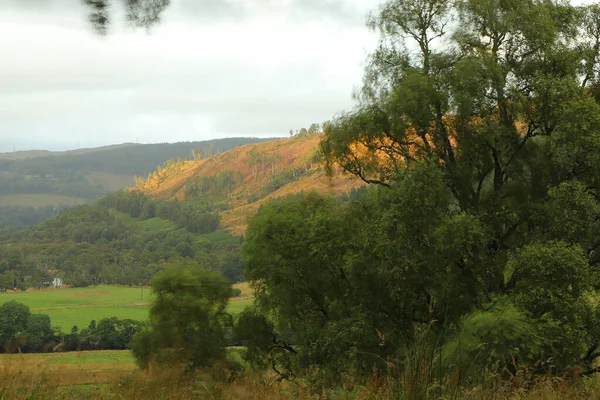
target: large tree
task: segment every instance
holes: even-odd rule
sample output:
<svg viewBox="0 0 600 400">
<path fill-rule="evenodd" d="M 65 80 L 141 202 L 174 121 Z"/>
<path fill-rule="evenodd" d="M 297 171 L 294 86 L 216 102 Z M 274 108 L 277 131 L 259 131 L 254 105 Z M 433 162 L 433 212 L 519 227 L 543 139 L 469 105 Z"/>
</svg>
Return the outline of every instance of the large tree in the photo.
<svg viewBox="0 0 600 400">
<path fill-rule="evenodd" d="M 426 324 L 441 333 L 446 357 L 452 357 L 450 349 L 465 336 L 476 340 L 477 357 L 489 362 L 489 357 L 534 365 L 547 372 L 578 363 L 591 371 L 600 346 L 599 310 L 594 299 L 600 286 L 600 179 L 600 107 L 597 101 L 600 19 L 599 6 L 576 8 L 566 1 L 540 0 L 392 0 L 383 4 L 370 20 L 370 26 L 380 34 L 381 44 L 369 59 L 357 107 L 328 123 L 322 148 L 330 167 L 336 164 L 374 186 L 365 198 L 343 205 L 317 198 L 290 199 L 264 207 L 250 224 L 245 245 L 249 277 L 256 283 L 258 304 L 280 330 L 291 332 L 299 365 L 323 372 L 328 365 L 337 375 L 356 366 L 368 368 L 400 354 Z M 465 332 L 479 332 L 477 339 Z"/>
<path fill-rule="evenodd" d="M 173 267 L 153 277 L 152 288 L 155 298 L 150 309 L 149 327 L 136 335 L 132 342 L 133 353 L 142 367 L 147 367 L 150 362 L 185 362 L 192 368 L 211 365 L 216 361 L 225 359 L 225 333 L 230 317 L 224 312 L 232 292 L 231 285 L 228 280 L 219 274 L 203 270 L 198 267 Z"/>
</svg>

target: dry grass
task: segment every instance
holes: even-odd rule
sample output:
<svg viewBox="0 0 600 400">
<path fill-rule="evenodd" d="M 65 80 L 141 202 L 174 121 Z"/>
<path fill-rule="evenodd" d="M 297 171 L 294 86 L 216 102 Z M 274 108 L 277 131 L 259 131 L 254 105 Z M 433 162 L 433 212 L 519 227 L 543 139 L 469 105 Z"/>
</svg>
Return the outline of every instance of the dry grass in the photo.
<svg viewBox="0 0 600 400">
<path fill-rule="evenodd" d="M 463 390 L 451 395 L 439 395 L 433 386 L 416 392 L 405 386 L 418 383 L 401 377 L 393 379 L 372 379 L 363 384 L 348 383 L 337 388 L 317 391 L 305 381 L 287 382 L 276 382 L 273 376 L 250 373 L 237 375 L 221 367 L 189 374 L 183 373 L 183 367 L 174 366 L 167 368 L 154 367 L 147 371 L 134 370 L 130 371 L 97 369 L 97 365 L 89 364 L 84 368 L 41 369 L 27 364 L 19 371 L 5 370 L 0 374 L 0 400 L 11 399 L 46 399 L 50 400 L 69 399 L 115 399 L 132 400 L 161 399 L 184 400 L 197 398 L 230 400 L 261 399 L 269 400 L 300 399 L 415 399 L 514 400 L 518 399 L 563 400 L 600 399 L 600 389 L 597 378 L 578 379 L 569 381 L 557 378 L 543 378 L 534 383 L 516 377 L 506 382 L 498 381 L 479 387 Z"/>
<path fill-rule="evenodd" d="M 99 351 L 94 352 L 10 355 L 0 355 L 0 400 L 40 399 L 45 400 L 80 399 L 163 400 L 205 399 L 242 400 L 248 399 L 287 400 L 307 399 L 358 400 L 388 399 L 423 400 L 518 400 L 561 400 L 600 399 L 600 382 L 597 377 L 583 378 L 574 373 L 563 377 L 540 377 L 534 381 L 525 373 L 520 373 L 508 379 L 500 375 L 486 374 L 482 383 L 471 387 L 466 384 L 458 388 L 458 375 L 451 373 L 441 376 L 439 382 L 431 373 L 432 364 L 418 354 L 410 356 L 401 371 L 390 370 L 387 378 L 373 376 L 365 382 L 348 379 L 341 386 L 321 390 L 306 380 L 278 382 L 272 373 L 262 374 L 250 371 L 234 373 L 223 365 L 193 373 L 185 373 L 185 366 L 175 365 L 168 367 L 152 366 L 148 371 L 142 371 L 137 368 L 130 353 L 125 351 Z"/>
</svg>

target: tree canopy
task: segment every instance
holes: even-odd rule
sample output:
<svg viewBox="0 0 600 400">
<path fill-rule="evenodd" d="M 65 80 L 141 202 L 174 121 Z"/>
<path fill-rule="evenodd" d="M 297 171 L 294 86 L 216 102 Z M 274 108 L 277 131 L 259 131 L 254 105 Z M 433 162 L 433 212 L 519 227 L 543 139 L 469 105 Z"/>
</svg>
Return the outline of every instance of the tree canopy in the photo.
<svg viewBox="0 0 600 400">
<path fill-rule="evenodd" d="M 597 298 L 600 281 L 600 206 L 600 106 L 598 102 L 600 47 L 600 6 L 575 7 L 566 1 L 426 0 L 393 0 L 384 2 L 368 23 L 381 36 L 380 44 L 368 60 L 362 88 L 356 95 L 357 107 L 328 122 L 321 146 L 330 169 L 335 165 L 373 185 L 367 194 L 345 204 L 319 195 L 306 194 L 265 205 L 250 223 L 244 247 L 247 259 L 247 275 L 256 285 L 258 310 L 293 350 L 278 359 L 292 369 L 339 377 L 348 372 L 386 368 L 386 360 L 399 360 L 424 329 L 432 329 L 448 361 L 470 333 L 483 332 L 476 347 L 484 365 L 528 365 L 537 371 L 561 371 L 569 365 L 580 365 L 590 373 L 600 345 Z"/>
<path fill-rule="evenodd" d="M 150 319 L 148 329 L 137 334 L 132 345 L 133 352 L 141 366 L 146 367 L 150 361 L 165 362 L 186 362 L 190 367 L 211 366 L 214 362 L 225 358 L 225 330 L 228 324 L 231 325 L 231 318 L 224 312 L 232 292 L 231 285 L 227 279 L 216 273 L 205 271 L 199 268 L 181 267 L 168 270 L 156 276 L 151 283 L 156 297 L 150 309 Z"/>
</svg>

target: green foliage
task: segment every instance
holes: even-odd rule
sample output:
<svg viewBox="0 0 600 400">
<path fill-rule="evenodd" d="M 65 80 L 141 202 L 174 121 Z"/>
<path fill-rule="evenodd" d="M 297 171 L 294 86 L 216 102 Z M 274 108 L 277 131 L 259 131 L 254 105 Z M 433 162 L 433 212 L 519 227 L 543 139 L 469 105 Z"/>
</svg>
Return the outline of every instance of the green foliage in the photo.
<svg viewBox="0 0 600 400">
<path fill-rule="evenodd" d="M 445 344 L 443 351 L 445 364 L 456 365 L 463 370 L 475 375 L 479 369 L 498 370 L 505 368 L 513 368 L 517 365 L 536 362 L 539 358 L 546 338 L 542 336 L 535 322 L 525 313 L 505 299 L 501 300 L 465 315 L 460 321 L 459 328 L 451 340 Z"/>
<path fill-rule="evenodd" d="M 146 367 L 151 359 L 160 362 L 185 362 L 192 368 L 211 365 L 218 360 L 223 360 L 226 354 L 225 330 L 231 319 L 225 311 L 231 292 L 231 285 L 226 279 L 218 274 L 188 267 L 175 267 L 167 270 L 156 276 L 152 282 L 155 298 L 150 311 L 149 329 L 141 332 L 133 341 L 133 351 L 141 367 Z"/>
<path fill-rule="evenodd" d="M 14 301 L 3 303 L 0 307 L 0 348 L 5 352 L 11 352 L 18 347 L 25 337 L 27 332 L 28 322 L 30 315 L 29 307 Z"/>
<path fill-rule="evenodd" d="M 54 335 L 51 325 L 51 321 L 49 315 L 36 314 L 32 314 L 28 316 L 27 328 L 26 341 L 23 347 L 23 351 L 28 352 L 44 352 L 44 346 L 52 342 Z"/>
<path fill-rule="evenodd" d="M 142 193 L 126 191 L 122 191 L 112 193 L 99 200 L 98 205 L 109 208 L 114 208 L 119 211 L 127 213 L 132 217 L 144 220 L 152 219 L 157 217 L 175 222 L 179 228 L 183 228 L 192 233 L 201 234 L 213 232 L 219 228 L 219 224 L 220 218 L 218 213 L 213 210 L 210 204 L 201 205 L 188 203 L 182 203 L 174 201 L 166 202 L 152 199 Z"/>
<path fill-rule="evenodd" d="M 39 207 L 9 206 L 0 206 L 0 227 L 8 227 L 21 228 L 36 225 L 58 214 L 68 207 L 66 206 L 53 207 L 55 206 Z"/>
<path fill-rule="evenodd" d="M 475 359 L 475 365 L 495 364 L 510 371 L 527 365 L 537 372 L 561 372 L 574 364 L 593 372 L 593 360 L 600 356 L 597 292 L 600 288 L 599 215 L 600 181 L 600 105 L 595 99 L 592 82 L 598 82 L 599 26 L 595 6 L 576 8 L 566 2 L 389 0 L 371 17 L 370 26 L 381 35 L 381 43 L 369 60 L 358 106 L 327 124 L 321 148 L 330 170 L 336 165 L 375 187 L 345 203 L 313 194 L 293 196 L 264 205 L 250 223 L 244 245 L 247 262 L 246 274 L 256 287 L 257 312 L 272 324 L 273 335 L 289 334 L 294 352 L 287 353 L 293 373 L 338 380 L 345 372 L 358 376 L 385 369 L 388 362 L 401 362 L 402 354 L 414 346 L 418 332 L 431 322 L 434 336 L 440 338 L 449 359 L 457 359 L 456 369 Z M 269 328 L 255 330 L 271 336 Z M 265 338 L 260 350 L 267 355 Z M 448 23 L 455 16 L 460 23 Z"/>
<path fill-rule="evenodd" d="M 271 367 L 281 376 L 288 378 L 292 377 L 293 371 L 292 365 L 293 361 L 293 356 L 298 352 L 285 340 L 279 337 L 272 322 L 256 310 L 249 308 L 240 313 L 236 322 L 235 329 L 235 336 L 247 348 L 243 358 L 250 363 L 253 367 L 261 370 Z"/>
<path fill-rule="evenodd" d="M 204 206 L 175 202 L 165 202 L 153 200 L 142 194 L 126 192 L 115 192 L 95 204 L 69 209 L 40 225 L 23 231 L 9 231 L 0 237 L 0 291 L 31 287 L 39 288 L 50 285 L 55 277 L 61 278 L 64 283 L 76 287 L 103 284 L 144 285 L 168 263 L 180 259 L 192 260 L 208 269 L 220 272 L 235 283 L 243 280 L 243 264 L 240 253 L 240 241 L 225 232 L 217 232 L 219 225 L 219 216 L 217 211 Z"/>
</svg>

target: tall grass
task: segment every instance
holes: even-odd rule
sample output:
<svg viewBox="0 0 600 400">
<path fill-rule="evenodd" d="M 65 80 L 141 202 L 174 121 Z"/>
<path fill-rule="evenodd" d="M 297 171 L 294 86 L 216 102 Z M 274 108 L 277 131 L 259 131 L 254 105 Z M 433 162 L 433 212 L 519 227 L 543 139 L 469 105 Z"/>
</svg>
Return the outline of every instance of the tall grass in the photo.
<svg viewBox="0 0 600 400">
<path fill-rule="evenodd" d="M 84 399 L 158 400 L 217 399 L 262 399 L 269 400 L 298 399 L 369 400 L 390 399 L 413 400 L 449 400 L 454 399 L 477 400 L 497 400 L 530 399 L 555 400 L 600 399 L 600 381 L 595 377 L 581 378 L 575 370 L 564 376 L 534 376 L 524 369 L 512 374 L 483 367 L 474 374 L 468 369 L 445 361 L 440 347 L 431 332 L 425 331 L 420 333 L 415 342 L 399 359 L 387 363 L 385 371 L 375 372 L 365 379 L 348 378 L 336 388 L 318 389 L 307 380 L 300 380 L 279 382 L 273 374 L 255 372 L 249 369 L 242 372 L 230 369 L 227 362 L 208 369 L 198 370 L 193 373 L 187 372 L 186 365 L 151 366 L 146 372 L 138 369 L 131 371 L 94 368 L 89 363 L 52 368 L 27 361 L 24 355 L 21 360 L 16 357 L 0 367 L 0 400 L 38 399 L 43 400 Z"/>
<path fill-rule="evenodd" d="M 166 399 L 178 400 L 197 399 L 263 399 L 267 400 L 300 399 L 350 399 L 354 400 L 381 399 L 423 399 L 508 400 L 519 399 L 564 400 L 595 399 L 600 398 L 600 390 L 596 379 L 591 378 L 574 383 L 559 378 L 545 377 L 526 384 L 518 378 L 499 382 L 495 385 L 482 385 L 457 389 L 451 385 L 457 381 L 455 376 L 444 377 L 439 386 L 425 384 L 431 372 L 426 365 L 420 364 L 418 372 L 412 370 L 394 380 L 391 376 L 384 379 L 374 377 L 362 385 L 352 385 L 316 392 L 305 382 L 275 382 L 272 377 L 256 374 L 249 374 L 236 377 L 223 370 L 216 369 L 201 371 L 191 374 L 183 372 L 183 368 L 173 366 L 168 368 L 155 368 L 148 371 L 135 371 L 112 378 L 109 382 L 80 384 L 58 379 L 56 375 L 42 371 L 27 371 L 0 375 L 0 400 L 38 399 L 42 400 L 87 399 L 161 400 Z M 425 373 L 424 381 L 420 381 L 421 373 Z"/>
</svg>

